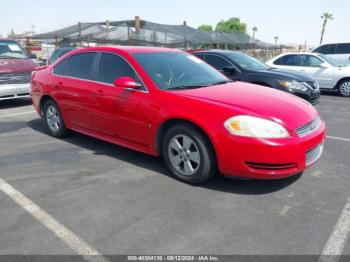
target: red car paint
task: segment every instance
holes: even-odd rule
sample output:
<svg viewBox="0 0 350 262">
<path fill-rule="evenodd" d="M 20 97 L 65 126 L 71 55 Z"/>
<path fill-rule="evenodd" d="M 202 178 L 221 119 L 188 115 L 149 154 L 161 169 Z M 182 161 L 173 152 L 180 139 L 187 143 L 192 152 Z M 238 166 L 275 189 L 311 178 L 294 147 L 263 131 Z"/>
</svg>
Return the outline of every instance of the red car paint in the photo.
<svg viewBox="0 0 350 262">
<path fill-rule="evenodd" d="M 277 90 L 240 82 L 236 82 L 195 89 L 168 91 L 159 89 L 132 55 L 136 53 L 157 52 L 183 52 L 178 50 L 158 48 L 128 47 L 97 47 L 74 51 L 62 57 L 52 65 L 33 74 L 32 81 L 32 96 L 33 104 L 38 113 L 42 115 L 41 102 L 43 98 L 48 96 L 55 100 L 60 107 L 66 126 L 70 129 L 107 141 L 156 156 L 160 154 L 158 130 L 169 120 L 180 119 L 192 123 L 201 129 L 208 137 L 215 151 L 219 170 L 223 175 L 267 179 L 275 179 L 291 176 L 301 172 L 306 169 L 306 152 L 322 143 L 325 137 L 325 126 L 323 122 L 316 131 L 302 138 L 297 135 L 295 129 L 314 120 L 318 114 L 315 108 L 308 103 L 297 97 Z M 92 51 L 114 53 L 124 57 L 136 71 L 147 88 L 149 92 L 141 92 L 90 81 L 57 76 L 52 74 L 53 67 L 68 56 Z M 263 118 L 277 122 L 285 127 L 291 133 L 289 138 L 268 139 L 245 137 L 231 135 L 224 127 L 224 122 L 229 118 L 238 115 L 248 115 Z"/>
</svg>

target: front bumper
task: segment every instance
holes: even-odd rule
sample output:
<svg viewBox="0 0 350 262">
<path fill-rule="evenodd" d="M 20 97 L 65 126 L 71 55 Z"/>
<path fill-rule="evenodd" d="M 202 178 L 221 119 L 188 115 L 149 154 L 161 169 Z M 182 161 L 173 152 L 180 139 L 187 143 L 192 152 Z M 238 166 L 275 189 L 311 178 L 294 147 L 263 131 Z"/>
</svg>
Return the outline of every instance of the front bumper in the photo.
<svg viewBox="0 0 350 262">
<path fill-rule="evenodd" d="M 25 83 L 21 84 L 10 84 L 0 85 L 0 100 L 5 100 L 18 98 L 25 97 L 29 97 L 30 91 L 30 83 Z"/>
<path fill-rule="evenodd" d="M 258 179 L 277 179 L 292 176 L 302 172 L 307 168 L 316 162 L 320 158 L 322 151 L 317 154 L 313 153 L 318 149 L 322 149 L 323 143 L 326 134 L 325 125 L 323 122 L 317 131 L 302 138 L 299 138 L 296 133 L 291 134 L 292 137 L 281 139 L 257 139 L 245 137 L 240 137 L 223 134 L 219 137 L 218 146 L 216 149 L 219 169 L 221 173 L 227 176 L 231 176 Z M 310 154 L 314 157 L 310 163 Z"/>
</svg>

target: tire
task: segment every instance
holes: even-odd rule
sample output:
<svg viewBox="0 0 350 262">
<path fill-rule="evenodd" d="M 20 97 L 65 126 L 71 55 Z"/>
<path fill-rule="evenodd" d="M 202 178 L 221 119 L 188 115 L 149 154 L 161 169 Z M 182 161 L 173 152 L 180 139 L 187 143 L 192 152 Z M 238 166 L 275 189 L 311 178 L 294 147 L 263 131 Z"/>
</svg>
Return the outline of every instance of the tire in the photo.
<svg viewBox="0 0 350 262">
<path fill-rule="evenodd" d="M 43 114 L 44 122 L 49 134 L 54 137 L 60 138 L 64 137 L 68 135 L 69 131 L 66 127 L 62 117 L 60 109 L 58 105 L 55 101 L 51 100 L 49 100 L 45 102 L 43 109 Z"/>
<path fill-rule="evenodd" d="M 337 87 L 338 93 L 340 96 L 349 97 L 350 97 L 350 79 L 346 79 L 344 80 L 343 80 L 339 83 Z"/>
<path fill-rule="evenodd" d="M 174 177 L 184 182 L 191 184 L 200 184 L 211 178 L 216 172 L 216 159 L 214 151 L 206 136 L 201 133 L 198 129 L 188 124 L 178 124 L 169 129 L 164 135 L 162 145 L 162 152 L 165 163 L 167 165 L 168 169 Z"/>
</svg>

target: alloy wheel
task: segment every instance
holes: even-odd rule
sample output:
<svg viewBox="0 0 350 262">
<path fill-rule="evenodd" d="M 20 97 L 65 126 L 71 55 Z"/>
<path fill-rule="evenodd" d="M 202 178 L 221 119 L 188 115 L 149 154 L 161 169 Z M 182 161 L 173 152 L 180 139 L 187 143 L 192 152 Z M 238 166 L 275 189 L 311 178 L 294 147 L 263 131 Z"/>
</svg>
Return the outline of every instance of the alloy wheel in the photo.
<svg viewBox="0 0 350 262">
<path fill-rule="evenodd" d="M 350 82 L 345 82 L 343 83 L 342 83 L 339 89 L 340 93 L 344 96 L 350 96 Z"/>
<path fill-rule="evenodd" d="M 193 140 L 189 137 L 185 135 L 177 135 L 171 139 L 168 145 L 168 152 L 170 161 L 172 166 L 181 174 L 185 176 L 190 176 L 196 173 L 196 172 L 200 166 L 200 153 L 197 146 Z"/>
<path fill-rule="evenodd" d="M 57 109 L 53 106 L 49 106 L 47 109 L 46 116 L 46 120 L 50 129 L 54 132 L 58 132 L 60 128 L 61 123 L 59 114 Z"/>
</svg>

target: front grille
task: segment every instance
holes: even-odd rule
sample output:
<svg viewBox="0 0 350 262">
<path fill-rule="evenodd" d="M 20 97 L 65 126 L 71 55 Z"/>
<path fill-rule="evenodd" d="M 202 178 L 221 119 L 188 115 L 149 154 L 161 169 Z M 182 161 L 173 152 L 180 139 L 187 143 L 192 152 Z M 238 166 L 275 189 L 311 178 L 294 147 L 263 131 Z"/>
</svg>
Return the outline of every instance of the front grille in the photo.
<svg viewBox="0 0 350 262">
<path fill-rule="evenodd" d="M 319 85 L 317 81 L 309 81 L 307 82 L 303 82 L 312 88 L 314 90 L 319 90 Z"/>
<path fill-rule="evenodd" d="M 246 163 L 250 168 L 258 170 L 263 170 L 274 171 L 291 169 L 296 167 L 296 164 L 294 163 L 273 164 L 269 163 L 260 163 L 250 162 L 246 162 Z"/>
<path fill-rule="evenodd" d="M 323 143 L 322 143 L 317 146 L 308 151 L 307 150 L 306 157 L 306 166 L 308 166 L 312 164 L 318 160 L 321 156 L 323 149 Z"/>
<path fill-rule="evenodd" d="M 319 116 L 316 116 L 318 117 L 314 120 L 304 125 L 299 127 L 295 130 L 299 137 L 302 137 L 300 138 L 307 136 L 307 135 L 312 133 L 317 130 L 318 130 L 321 124 L 321 120 Z"/>
<path fill-rule="evenodd" d="M 0 74 L 0 85 L 11 84 L 20 84 L 29 83 L 30 81 L 31 76 L 31 72 L 24 72 L 20 73 L 6 73 Z"/>
</svg>

